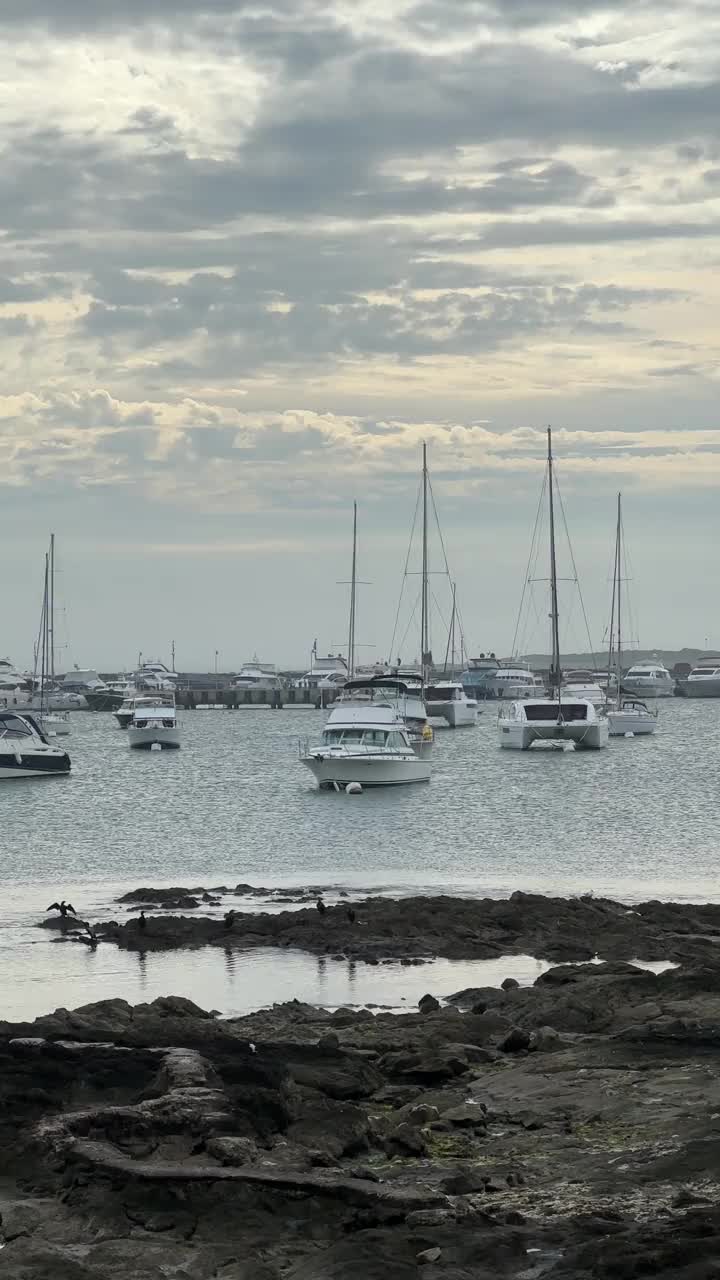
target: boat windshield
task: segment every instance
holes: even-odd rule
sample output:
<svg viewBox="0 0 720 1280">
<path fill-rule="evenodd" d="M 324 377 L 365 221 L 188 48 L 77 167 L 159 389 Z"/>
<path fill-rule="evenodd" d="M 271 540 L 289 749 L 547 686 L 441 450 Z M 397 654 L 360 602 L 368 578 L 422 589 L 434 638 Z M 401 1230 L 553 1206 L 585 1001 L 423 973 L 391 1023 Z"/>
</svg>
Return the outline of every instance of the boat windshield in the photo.
<svg viewBox="0 0 720 1280">
<path fill-rule="evenodd" d="M 323 732 L 323 742 L 327 745 L 340 745 L 351 748 L 361 747 L 368 748 L 374 748 L 389 747 L 397 750 L 406 748 L 402 732 L 377 729 L 345 728 L 329 728 Z"/>
<path fill-rule="evenodd" d="M 29 725 L 22 719 L 16 716 L 0 716 L 0 736 L 5 737 L 17 738 L 32 735 L 32 731 Z"/>
</svg>

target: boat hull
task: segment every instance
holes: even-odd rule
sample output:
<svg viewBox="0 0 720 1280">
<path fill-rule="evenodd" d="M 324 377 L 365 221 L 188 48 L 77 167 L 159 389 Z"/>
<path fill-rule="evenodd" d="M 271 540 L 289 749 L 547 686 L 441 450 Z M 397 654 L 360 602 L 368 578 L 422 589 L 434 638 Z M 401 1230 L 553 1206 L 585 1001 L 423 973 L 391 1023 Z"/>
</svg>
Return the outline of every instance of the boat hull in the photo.
<svg viewBox="0 0 720 1280">
<path fill-rule="evenodd" d="M 5 752 L 0 753 L 0 780 L 7 780 L 15 778 L 44 777 L 68 774 L 71 768 L 70 759 L 66 752 L 51 748 L 44 752 L 33 750 L 15 753 Z"/>
<path fill-rule="evenodd" d="M 116 711 L 122 704 L 125 699 L 125 695 L 121 693 L 107 690 L 94 692 L 89 691 L 85 693 L 84 697 L 88 709 L 92 711 Z"/>
<path fill-rule="evenodd" d="M 657 718 L 648 712 L 644 713 L 630 710 L 609 710 L 608 715 L 609 737 L 619 737 L 629 733 L 635 736 L 647 736 L 655 733 L 657 726 Z"/>
<path fill-rule="evenodd" d="M 682 696 L 689 698 L 716 698 L 720 697 L 720 679 L 711 678 L 694 681 L 689 679 L 680 686 L 678 692 L 682 687 Z"/>
<path fill-rule="evenodd" d="M 68 736 L 71 731 L 69 719 L 51 715 L 38 717 L 41 728 L 46 736 Z"/>
<path fill-rule="evenodd" d="M 634 679 L 622 678 L 621 687 L 622 692 L 628 695 L 640 698 L 662 698 L 674 696 L 675 685 L 673 681 L 651 680 L 640 678 Z"/>
<path fill-rule="evenodd" d="M 321 788 L 334 787 L 344 787 L 351 783 L 360 783 L 362 787 L 389 787 L 430 781 L 431 764 L 418 758 L 412 759 L 406 758 L 386 759 L 349 755 L 337 756 L 316 752 L 301 757 L 302 762 L 311 772 Z"/>
<path fill-rule="evenodd" d="M 478 717 L 477 703 L 473 700 L 463 701 L 452 701 L 443 702 L 433 702 L 428 705 L 428 715 L 433 720 L 441 719 L 451 728 L 467 727 L 476 725 Z"/>
<path fill-rule="evenodd" d="M 572 744 L 577 750 L 599 750 L 607 745 L 609 730 L 607 721 L 583 722 L 568 722 L 559 724 L 554 721 L 525 721 L 509 722 L 501 720 L 498 725 L 500 748 L 528 751 L 538 743 L 545 742 L 560 744 Z"/>
<path fill-rule="evenodd" d="M 133 710 L 117 710 L 114 714 L 119 726 L 124 729 L 128 728 L 133 716 Z"/>
<path fill-rule="evenodd" d="M 152 725 L 142 728 L 130 725 L 128 729 L 128 742 L 130 747 L 137 750 L 149 750 L 156 745 L 164 749 L 178 749 L 180 745 L 180 734 L 178 726 L 168 727 Z"/>
</svg>

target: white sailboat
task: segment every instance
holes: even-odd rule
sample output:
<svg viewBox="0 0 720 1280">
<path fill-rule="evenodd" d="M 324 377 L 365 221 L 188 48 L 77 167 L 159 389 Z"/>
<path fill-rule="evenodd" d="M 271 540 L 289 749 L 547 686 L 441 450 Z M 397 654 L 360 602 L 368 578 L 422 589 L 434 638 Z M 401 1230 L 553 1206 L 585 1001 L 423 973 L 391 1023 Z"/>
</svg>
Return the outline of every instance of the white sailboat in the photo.
<svg viewBox="0 0 720 1280">
<path fill-rule="evenodd" d="M 622 498 L 619 492 L 617 498 L 617 517 L 608 662 L 608 689 L 614 673 L 616 694 L 614 704 L 608 704 L 607 712 L 610 736 L 646 736 L 654 733 L 657 726 L 657 712 L 650 711 L 646 704 L 637 698 L 622 695 L 622 621 L 623 543 Z M 613 673 L 613 649 L 615 661 Z"/>
<path fill-rule="evenodd" d="M 44 587 L 41 614 L 40 633 L 37 646 L 33 687 L 37 689 L 37 664 L 39 658 L 41 664 L 38 696 L 33 695 L 33 708 L 37 708 L 37 722 L 47 737 L 66 736 L 70 734 L 69 712 L 51 709 L 56 680 L 55 671 L 55 535 L 51 534 L 49 551 L 45 557 Z"/>
<path fill-rule="evenodd" d="M 596 750 L 606 746 L 608 739 L 608 721 L 602 710 L 598 710 L 589 699 L 567 696 L 562 687 L 559 633 L 558 584 L 555 534 L 553 456 L 551 429 L 547 430 L 547 483 L 549 504 L 550 564 L 552 639 L 552 657 L 549 678 L 549 696 L 545 698 L 523 698 L 504 704 L 498 718 L 499 744 L 504 749 L 527 750 L 539 743 L 550 743 L 556 746 L 571 745 L 577 749 Z"/>
</svg>

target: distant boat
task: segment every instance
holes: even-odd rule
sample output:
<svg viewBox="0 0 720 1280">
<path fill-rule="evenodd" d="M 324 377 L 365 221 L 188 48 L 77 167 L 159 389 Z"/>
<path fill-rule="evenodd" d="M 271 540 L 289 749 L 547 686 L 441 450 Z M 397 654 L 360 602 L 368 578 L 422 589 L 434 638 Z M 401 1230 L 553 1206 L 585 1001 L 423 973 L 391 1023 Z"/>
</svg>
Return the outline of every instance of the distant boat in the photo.
<svg viewBox="0 0 720 1280">
<path fill-rule="evenodd" d="M 672 675 L 666 667 L 657 661 L 648 661 L 635 663 L 621 676 L 621 689 L 628 694 L 648 698 L 657 698 L 672 697 L 674 693 L 674 681 Z"/>
<path fill-rule="evenodd" d="M 624 580 L 622 570 L 624 561 L 623 552 L 622 497 L 617 495 L 617 515 L 610 628 L 610 642 L 608 660 L 608 690 L 610 686 L 614 656 L 615 676 L 614 684 L 615 694 L 614 705 L 609 703 L 607 711 L 610 736 L 648 736 L 655 732 L 657 725 L 657 714 L 650 711 L 644 702 L 624 696 L 622 691 L 626 684 L 622 677 L 622 606 L 624 595 L 622 588 Z"/>
<path fill-rule="evenodd" d="M 429 717 L 433 719 L 442 719 L 452 728 L 476 726 L 478 717 L 478 704 L 474 698 L 469 698 L 460 682 L 446 681 L 435 682 L 425 687 L 425 705 Z"/>
<path fill-rule="evenodd" d="M 686 678 L 678 687 L 678 691 L 684 696 L 690 698 L 710 698 L 720 697 L 720 656 L 708 656 L 699 659 Z"/>
<path fill-rule="evenodd" d="M 555 745 L 570 745 L 583 750 L 604 748 L 608 741 L 608 722 L 602 710 L 597 710 L 592 701 L 582 698 L 568 698 L 562 688 L 559 631 L 558 587 L 554 513 L 555 482 L 553 472 L 552 437 L 548 428 L 547 437 L 547 483 L 549 510 L 552 655 L 549 682 L 550 693 L 548 698 L 525 697 L 503 704 L 498 719 L 499 746 L 506 749 L 527 750 L 541 742 L 549 742 Z"/>
<path fill-rule="evenodd" d="M 168 691 L 159 691 L 158 693 L 139 696 L 135 699 L 132 717 L 127 727 L 128 743 L 131 748 L 148 750 L 155 746 L 174 749 L 180 747 L 180 732 L 177 717 L 174 694 Z"/>
</svg>

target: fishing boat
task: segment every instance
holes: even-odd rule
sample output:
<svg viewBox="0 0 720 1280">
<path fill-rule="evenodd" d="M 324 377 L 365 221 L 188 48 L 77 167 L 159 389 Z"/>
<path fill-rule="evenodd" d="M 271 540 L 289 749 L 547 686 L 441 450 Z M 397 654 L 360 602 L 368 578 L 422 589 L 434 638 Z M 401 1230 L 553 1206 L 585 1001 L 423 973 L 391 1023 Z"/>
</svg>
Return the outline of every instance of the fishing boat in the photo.
<svg viewBox="0 0 720 1280">
<path fill-rule="evenodd" d="M 127 727 L 128 743 L 131 748 L 148 750 L 155 747 L 173 749 L 180 748 L 180 731 L 177 718 L 174 693 L 170 691 L 162 690 L 155 693 L 137 697 L 134 704 L 132 717 Z"/>
<path fill-rule="evenodd" d="M 300 758 L 316 779 L 321 789 L 340 789 L 359 784 L 360 788 L 397 786 L 430 781 L 431 763 L 419 757 L 411 744 L 406 726 L 394 707 L 371 702 L 366 705 L 348 702 L 334 705 L 320 743 L 314 747 L 305 744 L 301 747 Z"/>
<path fill-rule="evenodd" d="M 602 709 L 596 708 L 590 700 L 582 698 L 568 698 L 562 687 L 559 627 L 558 586 L 554 507 L 555 485 L 553 470 L 552 435 L 549 427 L 547 433 L 547 486 L 549 510 L 552 655 L 549 677 L 549 696 L 540 698 L 522 698 L 503 704 L 498 717 L 498 733 L 501 748 L 525 751 L 544 743 L 584 750 L 596 750 L 606 747 L 608 739 L 608 721 Z"/>
<path fill-rule="evenodd" d="M 622 496 L 617 494 L 617 513 L 608 662 L 608 690 L 611 686 L 611 677 L 614 673 L 613 687 L 615 691 L 614 701 L 608 703 L 607 712 L 610 736 L 615 737 L 652 735 L 657 728 L 657 711 L 651 711 L 644 702 L 637 698 L 624 696 L 622 690 L 622 641 L 623 567 L 624 560 L 623 547 Z"/>
</svg>

